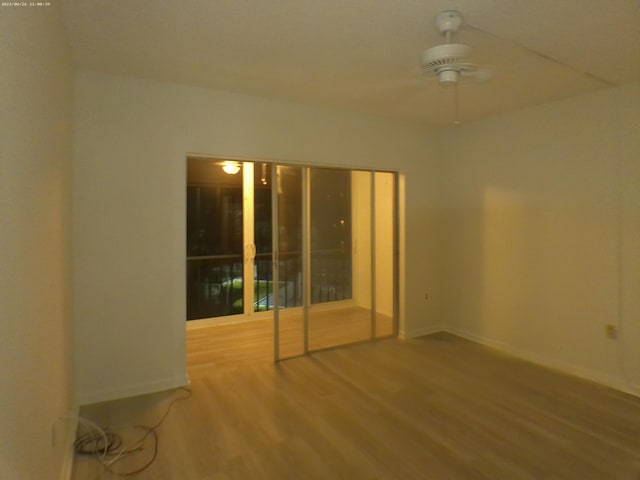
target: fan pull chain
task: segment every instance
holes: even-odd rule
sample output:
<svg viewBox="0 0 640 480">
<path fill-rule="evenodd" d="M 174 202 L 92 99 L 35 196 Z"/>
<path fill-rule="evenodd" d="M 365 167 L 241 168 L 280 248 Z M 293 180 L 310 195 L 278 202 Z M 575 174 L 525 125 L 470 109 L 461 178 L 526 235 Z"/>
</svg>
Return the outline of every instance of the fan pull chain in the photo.
<svg viewBox="0 0 640 480">
<path fill-rule="evenodd" d="M 458 82 L 456 82 L 453 86 L 454 108 L 454 113 L 453 124 L 457 126 L 461 125 L 461 121 L 459 119 L 459 108 L 458 87 Z"/>
</svg>

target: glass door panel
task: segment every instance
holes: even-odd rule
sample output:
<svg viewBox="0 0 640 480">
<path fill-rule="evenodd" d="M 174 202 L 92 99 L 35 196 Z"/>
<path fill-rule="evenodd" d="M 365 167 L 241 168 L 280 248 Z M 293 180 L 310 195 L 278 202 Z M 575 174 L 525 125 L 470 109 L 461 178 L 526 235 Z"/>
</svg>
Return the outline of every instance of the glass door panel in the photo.
<svg viewBox="0 0 640 480">
<path fill-rule="evenodd" d="M 371 337 L 371 318 L 361 314 L 353 300 L 352 235 L 352 174 L 350 170 L 323 168 L 309 168 L 309 215 L 310 285 L 310 303 L 308 315 L 308 344 L 310 351 L 342 344 L 365 340 Z"/>
<path fill-rule="evenodd" d="M 256 163 L 254 168 L 253 183 L 253 202 L 255 255 L 253 271 L 254 286 L 253 311 L 258 312 L 273 310 L 273 277 L 272 264 L 273 260 L 272 237 L 272 196 L 271 166 L 266 163 Z"/>
<path fill-rule="evenodd" d="M 277 246 L 277 287 L 273 290 L 278 292 L 277 301 L 276 323 L 277 327 L 276 346 L 276 357 L 282 359 L 305 354 L 304 340 L 305 336 L 304 327 L 304 316 L 303 301 L 304 297 L 303 250 L 303 212 L 304 208 L 303 183 L 303 167 L 279 166 L 274 167 L 276 171 L 276 188 L 274 201 L 277 211 L 277 228 L 274 236 Z"/>
<path fill-rule="evenodd" d="M 375 250 L 375 337 L 389 336 L 394 334 L 395 264 L 395 181 L 394 174 L 386 172 L 374 172 L 374 183 L 375 198 L 374 202 L 375 220 L 374 238 Z"/>
<path fill-rule="evenodd" d="M 372 229 L 373 225 L 372 218 L 372 173 L 368 171 L 353 171 L 351 175 L 352 185 L 352 222 L 353 246 L 352 250 L 353 278 L 353 302 L 362 318 L 368 318 L 370 335 L 372 330 L 372 304 L 373 300 L 372 289 L 373 285 L 372 280 Z"/>
<path fill-rule="evenodd" d="M 220 163 L 209 159 L 197 159 L 188 158 L 187 166 L 187 320 L 191 320 L 243 313 L 244 306 L 243 295 L 244 291 L 242 278 L 243 272 L 243 201 L 242 174 L 225 174 Z"/>
</svg>

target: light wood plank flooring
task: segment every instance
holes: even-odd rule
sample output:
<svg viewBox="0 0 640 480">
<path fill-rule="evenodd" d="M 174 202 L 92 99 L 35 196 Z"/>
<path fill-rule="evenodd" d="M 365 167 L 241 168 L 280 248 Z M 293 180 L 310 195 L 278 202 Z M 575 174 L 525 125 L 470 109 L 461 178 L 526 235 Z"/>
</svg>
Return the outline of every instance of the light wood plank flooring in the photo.
<svg viewBox="0 0 640 480">
<path fill-rule="evenodd" d="M 155 463 L 134 478 L 184 480 L 287 479 L 509 479 L 603 479 L 640 479 L 640 399 L 518 360 L 451 335 L 439 334 L 406 341 L 390 339 L 327 350 L 275 364 L 253 361 L 241 362 L 233 368 L 210 368 L 193 376 L 191 398 L 175 403 L 159 430 L 159 452 Z M 86 407 L 81 413 L 102 423 L 156 423 L 173 397 L 183 395 L 178 390 Z M 112 479 L 93 458 L 81 457 L 74 464 L 75 480 Z M 136 466 L 148 452 L 142 453 L 121 468 Z"/>
<path fill-rule="evenodd" d="M 255 321 L 198 328 L 187 328 L 187 363 L 191 377 L 209 372 L 211 368 L 235 368 L 242 366 L 272 363 L 274 358 L 273 347 L 273 319 L 264 319 Z M 331 310 L 311 311 L 309 317 L 309 349 L 314 351 L 341 345 L 371 340 L 371 310 L 359 307 L 349 307 Z M 280 315 L 279 337 L 280 359 L 303 355 L 303 337 L 302 314 L 298 312 L 291 313 L 283 310 Z M 376 314 L 376 338 L 393 335 L 393 321 L 391 317 L 381 314 Z"/>
</svg>

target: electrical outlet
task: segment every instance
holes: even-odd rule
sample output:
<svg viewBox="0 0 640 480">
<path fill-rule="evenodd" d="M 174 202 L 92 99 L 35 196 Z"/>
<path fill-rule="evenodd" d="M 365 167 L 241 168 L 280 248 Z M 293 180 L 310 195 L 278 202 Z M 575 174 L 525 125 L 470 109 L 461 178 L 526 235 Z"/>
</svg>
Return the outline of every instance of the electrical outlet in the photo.
<svg viewBox="0 0 640 480">
<path fill-rule="evenodd" d="M 617 339 L 618 332 L 617 330 L 617 326 L 613 324 L 606 324 L 605 327 L 606 337 L 609 339 Z"/>
<path fill-rule="evenodd" d="M 424 294 L 424 299 L 427 300 L 429 299 L 429 295 L 426 291 Z"/>
</svg>

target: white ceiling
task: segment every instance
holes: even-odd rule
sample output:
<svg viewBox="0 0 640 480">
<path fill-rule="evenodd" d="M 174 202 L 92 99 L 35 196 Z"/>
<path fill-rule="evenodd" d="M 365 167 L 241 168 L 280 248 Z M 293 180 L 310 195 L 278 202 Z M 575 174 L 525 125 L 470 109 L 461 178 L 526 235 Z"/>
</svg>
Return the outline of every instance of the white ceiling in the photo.
<svg viewBox="0 0 640 480">
<path fill-rule="evenodd" d="M 453 91 L 422 75 L 419 66 L 422 50 L 444 42 L 433 26 L 434 16 L 443 9 L 460 9 L 468 23 L 453 40 L 474 46 L 473 62 L 491 66 L 494 76 L 487 82 L 459 86 L 460 116 L 463 122 L 611 86 L 640 81 L 640 0 L 63 0 L 64 14 L 78 68 L 181 83 L 412 120 L 446 124 L 453 119 Z"/>
</svg>

